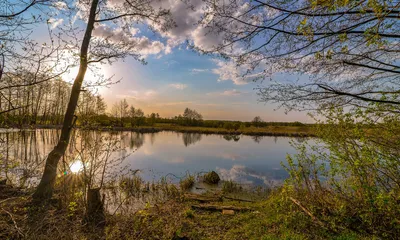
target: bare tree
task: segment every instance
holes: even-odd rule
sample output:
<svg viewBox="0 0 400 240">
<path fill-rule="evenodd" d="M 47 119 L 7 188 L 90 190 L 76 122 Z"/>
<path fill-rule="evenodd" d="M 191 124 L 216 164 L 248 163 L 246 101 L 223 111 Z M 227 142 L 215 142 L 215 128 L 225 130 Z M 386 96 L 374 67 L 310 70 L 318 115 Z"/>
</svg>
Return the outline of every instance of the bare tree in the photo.
<svg viewBox="0 0 400 240">
<path fill-rule="evenodd" d="M 69 31 L 65 31 L 63 35 L 58 35 L 62 39 L 68 38 L 76 41 L 75 47 L 80 43 L 79 64 L 79 70 L 73 84 L 70 98 L 65 115 L 60 138 L 58 143 L 54 149 L 49 153 L 42 178 L 33 196 L 34 200 L 40 200 L 52 198 L 53 187 L 57 172 L 57 165 L 62 155 L 64 154 L 69 142 L 71 130 L 76 119 L 74 116 L 85 75 L 89 65 L 93 63 L 99 63 L 103 61 L 111 62 L 116 59 L 130 56 L 140 60 L 142 59 L 139 50 L 144 44 L 139 41 L 133 41 L 127 36 L 131 36 L 131 27 L 134 23 L 159 22 L 161 18 L 168 15 L 168 12 L 156 7 L 158 1 L 146 0 L 148 1 L 128 0 L 114 4 L 110 1 L 96 0 L 78 1 L 77 7 L 77 11 L 85 23 L 85 27 L 83 39 L 79 40 L 79 34 L 71 35 L 77 31 L 77 27 L 73 25 L 74 19 L 70 20 L 70 27 Z M 112 26 L 118 26 L 119 35 L 114 32 Z M 69 14 L 72 18 L 77 15 Z"/>
<path fill-rule="evenodd" d="M 54 39 L 50 39 L 48 43 L 39 43 L 31 39 L 31 35 L 37 24 L 44 23 L 52 16 L 46 9 L 54 9 L 59 8 L 61 3 L 53 0 L 35 0 L 27 1 L 19 0 L 13 1 L 7 0 L 0 3 L 0 92 L 0 101 L 6 102 L 9 107 L 0 110 L 0 114 L 10 112 L 16 110 L 28 109 L 28 106 L 32 108 L 34 104 L 18 101 L 14 95 L 6 94 L 4 92 L 17 92 L 22 88 L 28 88 L 38 84 L 58 78 L 68 70 L 68 66 L 64 64 L 63 55 L 61 51 L 62 45 Z"/>
<path fill-rule="evenodd" d="M 354 105 L 364 106 L 370 103 L 382 103 L 392 105 L 400 105 L 399 94 L 399 80 L 400 74 L 399 57 L 400 21 L 399 23 L 400 1 L 311 1 L 303 0 L 299 1 L 247 0 L 227 0 L 213 1 L 205 0 L 208 9 L 202 23 L 209 31 L 210 37 L 220 38 L 220 43 L 208 49 L 198 49 L 206 53 L 217 53 L 233 61 L 232 65 L 236 66 L 236 72 L 229 75 L 242 81 L 254 81 L 262 79 L 271 79 L 258 88 L 261 101 L 277 102 L 287 109 L 307 109 L 326 106 L 333 103 L 343 106 Z M 284 76 L 276 76 L 282 72 Z M 301 77 L 289 76 L 293 74 Z"/>
</svg>

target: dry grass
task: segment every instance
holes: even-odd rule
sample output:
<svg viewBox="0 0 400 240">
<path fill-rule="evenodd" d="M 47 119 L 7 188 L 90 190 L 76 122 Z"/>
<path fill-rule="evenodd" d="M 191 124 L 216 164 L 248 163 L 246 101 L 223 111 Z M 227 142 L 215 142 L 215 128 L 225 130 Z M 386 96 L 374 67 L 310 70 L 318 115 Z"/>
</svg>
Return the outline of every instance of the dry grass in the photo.
<svg viewBox="0 0 400 240">
<path fill-rule="evenodd" d="M 210 203 L 216 206 L 232 206 L 237 209 L 244 208 L 251 211 L 235 211 L 233 215 L 225 215 L 220 211 L 211 211 L 191 207 L 201 205 L 197 200 L 185 200 L 177 195 L 164 202 L 146 206 L 141 210 L 134 213 L 121 212 L 115 215 L 106 215 L 107 223 L 102 227 L 85 222 L 84 207 L 78 206 L 72 215 L 63 205 L 56 201 L 40 208 L 31 205 L 29 196 L 22 195 L 0 200 L 0 207 L 2 211 L 0 215 L 0 239 L 114 239 L 153 239 L 231 239 L 235 240 L 244 239 L 334 239 L 338 240 L 351 239 L 366 239 L 351 233 L 342 233 L 338 236 L 333 236 L 313 223 L 311 219 L 289 201 L 283 200 L 277 190 L 266 199 L 253 202 L 247 202 L 227 199 Z M 291 218 L 286 214 L 291 211 Z"/>
</svg>

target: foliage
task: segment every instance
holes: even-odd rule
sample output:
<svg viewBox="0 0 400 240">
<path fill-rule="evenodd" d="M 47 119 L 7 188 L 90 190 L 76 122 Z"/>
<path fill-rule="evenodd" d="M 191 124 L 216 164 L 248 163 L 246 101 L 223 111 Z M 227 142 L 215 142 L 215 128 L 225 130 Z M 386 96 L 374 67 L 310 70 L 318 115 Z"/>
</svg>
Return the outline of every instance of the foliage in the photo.
<svg viewBox="0 0 400 240">
<path fill-rule="evenodd" d="M 272 81 L 264 81 L 258 88 L 261 101 L 277 103 L 288 110 L 299 109 L 305 110 L 329 107 L 331 103 L 340 106 L 366 106 L 370 102 L 377 102 L 400 105 L 398 93 L 399 65 L 399 17 L 400 7 L 397 1 L 380 0 L 364 1 L 287 0 L 283 1 L 269 0 L 260 1 L 244 0 L 231 0 L 228 5 L 223 1 L 205 0 L 208 8 L 201 22 L 209 35 L 216 36 L 221 40 L 212 46 L 195 46 L 200 52 L 218 54 L 227 60 L 219 62 L 223 72 L 229 75 L 234 82 L 244 83 L 267 79 Z M 237 66 L 234 70 L 226 66 Z"/>
<path fill-rule="evenodd" d="M 325 227 L 330 231 L 337 232 L 349 229 L 383 238 L 400 238 L 399 218 L 400 210 L 398 204 L 400 193 L 400 167 L 398 147 L 400 143 L 400 119 L 396 108 L 378 104 L 371 104 L 368 109 L 358 108 L 355 115 L 338 108 L 322 111 L 327 120 L 319 124 L 318 135 L 321 139 L 319 145 L 313 146 L 302 145 L 297 146 L 299 153 L 293 157 L 289 155 L 287 168 L 291 177 L 286 181 L 284 195 L 298 200 Z"/>
<path fill-rule="evenodd" d="M 209 172 L 203 175 L 203 177 L 202 177 L 204 182 L 210 184 L 218 184 L 220 180 L 220 178 L 218 174 L 214 171 L 210 171 L 212 172 Z"/>
<path fill-rule="evenodd" d="M 180 180 L 179 184 L 182 191 L 186 191 L 190 190 L 193 186 L 195 182 L 195 177 L 193 175 L 187 174 L 184 178 Z"/>
<path fill-rule="evenodd" d="M 264 121 L 262 120 L 260 116 L 256 116 L 252 121 L 253 126 L 258 127 L 262 126 Z"/>
</svg>

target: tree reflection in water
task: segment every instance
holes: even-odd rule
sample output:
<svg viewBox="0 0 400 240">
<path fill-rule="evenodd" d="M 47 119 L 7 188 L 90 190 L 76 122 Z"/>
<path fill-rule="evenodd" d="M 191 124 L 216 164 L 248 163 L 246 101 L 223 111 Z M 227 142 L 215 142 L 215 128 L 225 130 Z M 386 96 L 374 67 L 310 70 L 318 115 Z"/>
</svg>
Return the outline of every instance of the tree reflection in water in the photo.
<svg viewBox="0 0 400 240">
<path fill-rule="evenodd" d="M 198 133 L 182 133 L 182 137 L 184 145 L 187 147 L 190 145 L 192 145 L 198 142 L 202 139 L 202 134 Z"/>
<path fill-rule="evenodd" d="M 228 141 L 234 140 L 232 141 L 238 142 L 240 139 L 240 135 L 223 135 L 223 138 Z"/>
<path fill-rule="evenodd" d="M 262 142 L 260 141 L 265 137 L 261 136 L 251 136 L 251 137 L 254 141 L 254 142 L 258 143 Z"/>
</svg>

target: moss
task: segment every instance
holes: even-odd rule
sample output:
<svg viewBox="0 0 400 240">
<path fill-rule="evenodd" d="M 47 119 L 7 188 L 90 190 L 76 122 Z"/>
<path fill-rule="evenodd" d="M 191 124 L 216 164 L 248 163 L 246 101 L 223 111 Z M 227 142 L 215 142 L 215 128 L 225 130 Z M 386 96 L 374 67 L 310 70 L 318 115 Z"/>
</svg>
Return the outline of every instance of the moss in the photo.
<svg viewBox="0 0 400 240">
<path fill-rule="evenodd" d="M 220 178 L 218 174 L 214 171 L 210 171 L 212 172 L 207 173 L 204 175 L 203 176 L 203 181 L 208 184 L 218 184 L 220 180 Z"/>
</svg>

